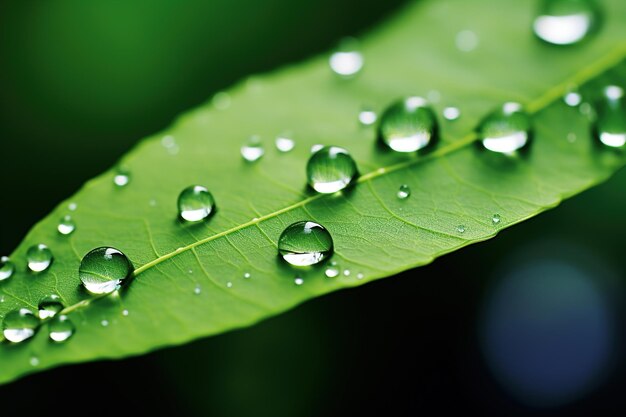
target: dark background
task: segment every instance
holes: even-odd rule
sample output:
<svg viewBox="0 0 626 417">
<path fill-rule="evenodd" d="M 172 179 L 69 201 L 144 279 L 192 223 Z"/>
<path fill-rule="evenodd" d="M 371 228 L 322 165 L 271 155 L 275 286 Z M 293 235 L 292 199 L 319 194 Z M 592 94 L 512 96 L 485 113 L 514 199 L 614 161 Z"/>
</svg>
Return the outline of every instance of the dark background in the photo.
<svg viewBox="0 0 626 417">
<path fill-rule="evenodd" d="M 624 249 L 626 172 L 619 173 L 613 180 L 491 240 L 437 260 L 434 264 L 359 288 L 328 295 L 257 326 L 133 359 L 68 367 L 28 377 L 0 389 L 0 412 L 4 415 L 35 414 L 274 416 L 419 415 L 513 415 L 622 416 L 626 408 L 623 351 Z M 0 254 L 10 253 L 30 227 L 87 180 L 108 168 L 142 137 L 166 127 L 180 111 L 194 107 L 246 75 L 265 71 L 329 50 L 342 36 L 359 34 L 400 7 L 402 0 L 325 0 L 55 1 L 0 1 L 0 219 Z"/>
</svg>

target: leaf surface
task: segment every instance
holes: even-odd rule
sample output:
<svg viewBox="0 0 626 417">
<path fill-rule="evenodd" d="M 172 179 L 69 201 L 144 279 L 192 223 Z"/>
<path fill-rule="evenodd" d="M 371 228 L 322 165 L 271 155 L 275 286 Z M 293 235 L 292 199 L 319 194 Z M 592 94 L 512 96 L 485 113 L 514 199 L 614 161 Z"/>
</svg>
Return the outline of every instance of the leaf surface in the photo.
<svg viewBox="0 0 626 417">
<path fill-rule="evenodd" d="M 223 110 L 210 103 L 184 115 L 167 131 L 144 140 L 121 161 L 132 172 L 131 184 L 120 189 L 113 185 L 113 170 L 91 181 L 34 227 L 11 257 L 19 269 L 12 278 L 0 284 L 0 317 L 19 306 L 35 309 L 40 298 L 53 292 L 61 296 L 77 327 L 76 335 L 65 344 L 50 343 L 44 328 L 30 341 L 16 345 L 0 344 L 0 382 L 62 364 L 134 355 L 246 326 L 325 293 L 362 284 L 431 262 L 438 256 L 494 236 L 498 231 L 535 215 L 611 176 L 624 162 L 623 154 L 594 146 L 589 119 L 560 99 L 572 85 L 583 85 L 584 96 L 594 98 L 602 85 L 625 80 L 626 1 L 603 1 L 606 19 L 600 31 L 581 45 L 560 49 L 542 43 L 531 34 L 532 3 L 515 0 L 474 0 L 469 7 L 464 0 L 430 1 L 410 6 L 362 41 L 366 67 L 356 79 L 340 80 L 332 76 L 324 57 L 245 81 L 229 91 L 230 105 Z M 431 96 L 438 111 L 449 105 L 461 108 L 462 116 L 452 123 L 440 118 L 440 142 L 429 155 L 400 155 L 382 150 L 376 143 L 375 129 L 358 126 L 357 114 L 366 105 L 381 111 L 391 101 L 409 95 Z M 484 115 L 505 101 L 521 101 L 533 115 L 534 141 L 529 153 L 521 158 L 500 158 L 477 151 L 473 130 Z M 284 227 L 298 220 L 316 220 L 331 232 L 336 247 L 333 258 L 344 272 L 337 278 L 325 278 L 322 267 L 298 271 L 278 260 L 276 242 Z M 79 285 L 78 268 L 81 257 L 93 248 L 106 245 L 119 248 L 132 259 L 137 276 L 119 296 L 91 301 Z M 337 195 L 315 195 L 306 187 L 305 166 L 312 145 L 320 143 L 349 148 L 363 174 L 354 188 Z M 179 191 L 192 184 L 205 185 L 215 196 L 219 211 L 207 222 L 191 226 L 177 221 L 176 201 Z M 30 245 L 45 242 L 56 256 L 51 269 L 39 274 L 26 273 L 25 253 Z M 265 141 L 266 155 L 253 165 L 242 160 L 238 149 L 247 137 L 257 134 Z M 275 136 L 290 130 L 297 145 L 290 153 L 280 153 L 272 146 Z M 467 53 L 456 48 L 457 35 L 471 30 L 478 38 L 477 48 Z M 56 228 L 60 217 L 70 213 L 78 224 L 76 233 L 61 237 Z M 410 185 L 412 196 L 402 201 L 395 196 L 400 184 Z M 293 283 L 296 275 L 305 281 L 300 287 Z M 78 205 L 75 212 L 68 211 L 70 202 Z M 494 213 L 502 220 L 494 225 Z"/>
</svg>

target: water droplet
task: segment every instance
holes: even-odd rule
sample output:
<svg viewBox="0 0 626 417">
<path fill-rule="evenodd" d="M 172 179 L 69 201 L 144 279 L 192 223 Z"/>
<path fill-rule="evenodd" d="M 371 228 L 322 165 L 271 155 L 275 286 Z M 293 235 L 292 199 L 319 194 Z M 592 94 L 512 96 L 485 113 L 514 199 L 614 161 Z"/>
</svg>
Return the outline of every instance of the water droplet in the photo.
<svg viewBox="0 0 626 417">
<path fill-rule="evenodd" d="M 567 134 L 567 141 L 571 143 L 574 143 L 577 139 L 577 137 L 575 133 L 571 132 Z"/>
<path fill-rule="evenodd" d="M 215 210 L 215 201 L 211 193 L 203 186 L 196 185 L 185 188 L 180 194 L 177 202 L 179 215 L 184 221 L 195 222 L 203 220 L 209 217 Z"/>
<path fill-rule="evenodd" d="M 495 225 L 499 224 L 501 221 L 501 216 L 498 214 L 493 214 L 492 219 L 492 224 Z"/>
<path fill-rule="evenodd" d="M 0 259 L 0 281 L 3 281 L 10 278 L 13 274 L 15 270 L 15 267 L 8 257 L 4 256 L 3 255 Z"/>
<path fill-rule="evenodd" d="M 580 93 L 576 91 L 569 91 L 564 95 L 563 100 L 565 104 L 571 107 L 575 107 L 581 104 L 582 100 L 582 97 Z"/>
<path fill-rule="evenodd" d="M 30 247 L 27 252 L 27 256 L 28 264 L 29 269 L 34 272 L 41 272 L 46 270 L 51 264 L 53 260 L 53 255 L 50 249 L 46 245 L 42 244 L 38 244 Z"/>
<path fill-rule="evenodd" d="M 101 322 L 101 324 L 103 327 L 107 327 L 109 325 L 109 321 L 105 319 L 104 318 Z"/>
<path fill-rule="evenodd" d="M 521 149 L 529 143 L 531 122 L 529 116 L 522 108 L 520 104 L 510 102 L 504 104 L 501 108 L 493 112 L 484 119 L 479 125 L 478 132 L 482 145 L 487 149 L 494 152 L 507 154 L 511 154 Z"/>
<path fill-rule="evenodd" d="M 362 273 L 358 273 L 356 277 L 358 280 L 362 280 L 364 278 L 364 274 Z"/>
<path fill-rule="evenodd" d="M 34 356 L 30 358 L 29 363 L 31 366 L 35 367 L 39 365 L 40 363 L 40 359 Z"/>
<path fill-rule="evenodd" d="M 277 149 L 281 152 L 288 152 L 292 150 L 295 146 L 295 141 L 289 137 L 291 135 L 284 134 L 283 135 L 279 135 L 275 140 L 275 145 Z"/>
<path fill-rule="evenodd" d="M 340 44 L 336 51 L 332 53 L 329 59 L 329 63 L 330 67 L 334 73 L 342 77 L 347 78 L 352 77 L 359 73 L 363 67 L 364 63 L 364 59 L 358 48 L 358 42 L 352 38 L 345 38 Z"/>
<path fill-rule="evenodd" d="M 457 49 L 463 52 L 470 52 L 476 49 L 479 43 L 479 39 L 475 32 L 468 30 L 463 30 L 456 34 L 455 42 Z"/>
<path fill-rule="evenodd" d="M 371 109 L 367 108 L 365 108 L 359 112 L 358 119 L 360 124 L 364 126 L 370 126 L 376 123 L 377 119 L 378 116 L 377 116 L 376 112 Z"/>
<path fill-rule="evenodd" d="M 461 115 L 460 110 L 456 107 L 447 107 L 443 109 L 443 115 L 445 119 L 449 121 L 453 121 L 457 120 L 460 116 Z"/>
<path fill-rule="evenodd" d="M 176 146 L 176 142 L 174 136 L 170 135 L 166 135 L 161 139 L 161 143 L 164 148 L 170 148 Z"/>
<path fill-rule="evenodd" d="M 76 227 L 76 223 L 75 223 L 70 215 L 64 215 L 66 216 L 62 217 L 57 227 L 58 232 L 63 235 L 69 235 L 73 233 L 75 231 Z"/>
<path fill-rule="evenodd" d="M 77 207 L 77 204 L 72 202 L 68 205 L 68 209 L 71 211 L 76 211 Z"/>
<path fill-rule="evenodd" d="M 229 108 L 231 104 L 231 98 L 229 94 L 225 92 L 219 92 L 214 95 L 212 99 L 212 103 L 216 109 L 221 110 L 225 110 Z"/>
<path fill-rule="evenodd" d="M 333 146 L 328 146 L 320 149 L 311 156 L 306 167 L 308 182 L 311 187 L 316 191 L 320 193 L 333 193 L 341 190 L 349 186 L 358 174 L 356 163 L 348 152 L 348 151 L 342 148 Z"/>
<path fill-rule="evenodd" d="M 315 153 L 320 150 L 325 146 L 321 144 L 315 144 L 311 146 L 310 152 L 311 154 Z"/>
<path fill-rule="evenodd" d="M 158 204 L 156 200 L 155 199 L 151 199 L 149 202 L 149 206 L 152 207 L 156 207 Z"/>
<path fill-rule="evenodd" d="M 288 226 L 281 234 L 278 243 L 278 247 L 279 253 L 285 261 L 294 266 L 307 266 L 317 264 L 331 255 L 333 250 L 333 241 L 329 232 L 320 224 L 310 221 L 299 221 Z"/>
<path fill-rule="evenodd" d="M 466 231 L 466 227 L 463 225 L 458 225 L 456 229 L 458 233 L 464 233 Z"/>
<path fill-rule="evenodd" d="M 594 128 L 597 139 L 603 144 L 609 147 L 616 148 L 620 148 L 626 146 L 626 104 L 624 100 L 624 90 L 620 87 L 612 85 L 605 88 L 603 92 L 603 100 L 597 105 L 598 113 Z"/>
<path fill-rule="evenodd" d="M 38 304 L 38 309 L 39 317 L 41 320 L 50 318 L 54 316 L 61 311 L 64 307 L 59 296 L 54 294 L 41 298 Z"/>
<path fill-rule="evenodd" d="M 295 285 L 301 286 L 304 282 L 304 280 L 300 277 L 296 277 L 294 280 Z"/>
<path fill-rule="evenodd" d="M 65 315 L 59 315 L 51 320 L 48 325 L 49 334 L 49 338 L 53 341 L 58 343 L 66 341 L 72 337 L 75 331 L 75 327 L 72 321 Z"/>
<path fill-rule="evenodd" d="M 122 311 L 122 315 L 124 316 L 128 316 L 129 314 L 129 310 L 125 309 Z"/>
<path fill-rule="evenodd" d="M 233 287 L 233 283 L 229 281 L 229 283 L 228 281 L 226 285 L 228 288 L 232 288 Z"/>
<path fill-rule="evenodd" d="M 410 187 L 406 184 L 402 184 L 399 188 L 396 194 L 398 198 L 402 200 L 406 199 L 411 196 L 411 192 Z"/>
<path fill-rule="evenodd" d="M 392 104 L 384 111 L 381 117 L 381 121 L 379 127 L 379 136 L 383 143 L 393 150 L 399 152 L 414 152 L 424 148 L 432 142 L 435 136 L 437 128 L 436 116 L 426 100 L 420 97 L 410 97 Z"/>
<path fill-rule="evenodd" d="M 534 34 L 542 40 L 548 43 L 556 45 L 569 45 L 582 41 L 594 28 L 598 21 L 599 14 L 594 2 L 590 0 L 542 0 L 540 7 L 539 12 L 533 23 Z"/>
<path fill-rule="evenodd" d="M 201 286 L 198 284 L 197 284 L 194 289 L 194 294 L 198 295 L 199 294 L 200 294 L 202 290 L 201 291 Z"/>
<path fill-rule="evenodd" d="M 256 135 L 253 135 L 246 140 L 242 146 L 240 150 L 243 157 L 246 161 L 250 162 L 254 162 L 260 159 L 265 153 L 260 137 Z"/>
<path fill-rule="evenodd" d="M 329 278 L 334 278 L 338 276 L 340 272 L 338 267 L 335 265 L 332 264 L 328 266 L 325 271 L 325 276 Z"/>
<path fill-rule="evenodd" d="M 351 271 L 349 269 L 345 269 L 343 272 L 343 275 L 347 277 L 349 277 L 351 275 Z"/>
<path fill-rule="evenodd" d="M 14 310 L 6 314 L 3 321 L 3 334 L 6 339 L 14 343 L 18 343 L 33 337 L 40 323 L 39 319 L 35 315 L 32 311 L 21 307 L 20 309 Z"/>
<path fill-rule="evenodd" d="M 244 272 L 243 278 L 248 279 L 252 278 L 251 277 L 251 274 L 247 272 L 245 274 Z"/>
<path fill-rule="evenodd" d="M 118 187 L 123 187 L 129 184 L 130 180 L 130 173 L 126 168 L 122 167 L 118 167 L 116 170 L 113 180 L 114 184 Z"/>
<path fill-rule="evenodd" d="M 94 249 L 84 256 L 81 262 L 79 270 L 79 277 L 84 287 L 89 293 L 96 294 L 108 294 L 113 292 L 133 275 L 133 265 L 124 253 L 112 247 L 100 247 Z"/>
</svg>

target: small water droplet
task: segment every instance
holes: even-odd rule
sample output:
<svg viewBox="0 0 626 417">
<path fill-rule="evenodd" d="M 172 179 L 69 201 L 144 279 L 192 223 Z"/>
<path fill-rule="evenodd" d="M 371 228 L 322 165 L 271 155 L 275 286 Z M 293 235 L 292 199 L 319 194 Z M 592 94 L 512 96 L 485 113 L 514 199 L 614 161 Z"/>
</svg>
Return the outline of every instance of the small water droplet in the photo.
<svg viewBox="0 0 626 417">
<path fill-rule="evenodd" d="M 212 103 L 215 108 L 219 110 L 225 110 L 229 108 L 231 104 L 231 98 L 229 94 L 225 92 L 219 92 L 214 95 L 212 99 Z"/>
<path fill-rule="evenodd" d="M 5 302 L 5 298 L 4 295 L 0 295 L 0 303 L 4 303 Z"/>
<path fill-rule="evenodd" d="M 277 149 L 281 152 L 285 152 L 283 153 L 290 152 L 295 146 L 295 142 L 294 140 L 290 138 L 290 135 L 284 134 L 283 135 L 279 135 L 275 140 L 275 145 Z"/>
<path fill-rule="evenodd" d="M 73 233 L 75 231 L 76 227 L 76 223 L 75 223 L 70 215 L 66 215 L 61 218 L 57 227 L 58 232 L 63 235 L 69 235 Z"/>
<path fill-rule="evenodd" d="M 36 367 L 40 364 L 40 359 L 34 356 L 30 358 L 29 363 L 31 366 Z"/>
<path fill-rule="evenodd" d="M 109 321 L 105 319 L 104 318 L 101 322 L 101 324 L 103 327 L 107 327 L 109 325 Z"/>
<path fill-rule="evenodd" d="M 582 101 L 582 95 L 577 91 L 573 90 L 568 92 L 564 95 L 563 100 L 565 104 L 571 107 L 575 107 L 580 105 Z"/>
<path fill-rule="evenodd" d="M 594 2 L 590 0 L 542 0 L 538 14 L 534 21 L 533 25 L 534 33 L 542 40 L 548 43 L 556 45 L 570 45 L 582 41 L 594 28 L 598 22 L 599 13 Z"/>
<path fill-rule="evenodd" d="M 90 294 L 108 294 L 113 292 L 126 282 L 127 282 L 132 275 L 134 269 L 132 264 L 126 255 L 117 249 L 110 247 L 99 247 L 91 251 L 84 256 L 79 267 L 79 276 L 83 286 Z"/>
<path fill-rule="evenodd" d="M 476 33 L 470 30 L 463 30 L 458 32 L 455 39 L 455 42 L 457 49 L 463 52 L 470 52 L 474 50 L 478 47 L 479 42 L 479 38 Z"/>
<path fill-rule="evenodd" d="M 523 148 L 529 143 L 531 123 L 530 118 L 518 103 L 509 102 L 504 104 L 501 108 L 488 115 L 479 125 L 478 132 L 482 145 L 489 151 L 506 154 L 511 154 Z"/>
<path fill-rule="evenodd" d="M 343 148 L 332 146 L 322 148 L 313 154 L 309 159 L 306 169 L 309 186 L 319 193 L 333 193 L 342 190 L 351 184 L 358 174 L 357 166 L 351 155 Z"/>
<path fill-rule="evenodd" d="M 229 282 L 226 283 L 226 285 L 228 288 L 232 288 L 233 287 L 233 283 L 229 281 Z"/>
<path fill-rule="evenodd" d="M 260 159 L 264 155 L 265 151 L 263 145 L 259 136 L 253 135 L 246 140 L 240 149 L 242 157 L 249 162 L 254 162 Z"/>
<path fill-rule="evenodd" d="M 197 284 L 194 289 L 194 294 L 198 295 L 199 294 L 200 294 L 202 290 L 200 285 L 198 284 Z"/>
<path fill-rule="evenodd" d="M 75 332 L 75 327 L 72 321 L 65 315 L 60 315 L 55 317 L 48 323 L 49 337 L 52 341 L 59 343 L 64 342 L 68 340 L 72 337 Z"/>
<path fill-rule="evenodd" d="M 325 271 L 325 276 L 329 278 L 334 278 L 338 276 L 340 272 L 338 267 L 335 265 L 332 264 L 328 266 Z"/>
<path fill-rule="evenodd" d="M 396 194 L 398 198 L 402 200 L 406 199 L 411 196 L 411 191 L 410 187 L 406 184 L 402 184 L 399 188 Z"/>
<path fill-rule="evenodd" d="M 131 179 L 130 173 L 126 168 L 122 167 L 117 167 L 116 170 L 113 180 L 114 184 L 118 187 L 124 187 L 130 183 L 130 179 Z"/>
<path fill-rule="evenodd" d="M 7 313 L 3 321 L 3 335 L 9 342 L 18 343 L 33 337 L 39 325 L 39 320 L 32 311 L 24 308 L 20 308 Z"/>
<path fill-rule="evenodd" d="M 164 148 L 170 148 L 176 146 L 176 142 L 174 136 L 170 135 L 166 135 L 161 139 L 161 143 Z"/>
<path fill-rule="evenodd" d="M 491 218 L 493 226 L 494 225 L 498 225 L 501 221 L 501 217 L 500 215 L 496 213 L 497 214 L 493 214 L 492 219 Z"/>
<path fill-rule="evenodd" d="M 576 141 L 577 139 L 577 135 L 575 133 L 571 132 L 567 134 L 567 141 L 571 143 L 577 142 Z"/>
<path fill-rule="evenodd" d="M 376 123 L 378 117 L 375 111 L 369 108 L 365 108 L 359 112 L 358 119 L 359 123 L 363 126 L 370 126 Z"/>
<path fill-rule="evenodd" d="M 188 222 L 197 222 L 207 218 L 215 211 L 215 201 L 212 195 L 207 188 L 197 185 L 186 187 L 180 194 L 177 202 L 179 217 Z"/>
<path fill-rule="evenodd" d="M 245 272 L 247 273 L 244 273 L 243 278 L 248 279 L 252 278 L 251 277 L 251 274 L 249 272 Z"/>
<path fill-rule="evenodd" d="M 456 229 L 458 233 L 464 233 L 466 231 L 466 227 L 463 225 L 458 225 Z"/>
<path fill-rule="evenodd" d="M 392 103 L 384 112 L 381 117 L 381 121 L 379 127 L 379 138 L 383 143 L 396 152 L 415 152 L 428 146 L 434 139 L 437 127 L 437 121 L 434 113 L 426 100 L 420 97 L 411 97 Z"/>
<path fill-rule="evenodd" d="M 459 119 L 460 115 L 461 115 L 460 110 L 456 107 L 447 107 L 443 109 L 443 115 L 446 120 L 450 121 L 454 121 L 458 119 Z"/>
<path fill-rule="evenodd" d="M 345 269 L 343 272 L 343 275 L 347 277 L 349 277 L 351 275 L 351 271 L 349 269 Z"/>
<path fill-rule="evenodd" d="M 603 91 L 603 98 L 597 105 L 598 110 L 597 119 L 595 122 L 594 127 L 596 138 L 604 145 L 613 148 L 620 148 L 626 146 L 626 104 L 624 98 L 624 90 L 620 87 L 612 85 L 606 87 Z"/>
<path fill-rule="evenodd" d="M 288 263 L 295 266 L 310 266 L 318 263 L 330 256 L 333 250 L 333 241 L 329 232 L 320 224 L 310 221 L 299 221 L 288 226 L 281 234 L 278 243 L 278 248 L 280 256 Z"/>
<path fill-rule="evenodd" d="M 336 51 L 332 53 L 329 59 L 329 66 L 334 73 L 344 78 L 349 78 L 354 76 L 362 70 L 364 63 L 364 59 L 361 53 L 359 52 L 358 43 L 355 38 L 345 38 L 340 44 Z"/>
<path fill-rule="evenodd" d="M 358 280 L 362 280 L 364 278 L 364 274 L 362 273 L 358 273 L 356 277 Z"/>
<path fill-rule="evenodd" d="M 68 208 L 71 211 L 76 211 L 77 207 L 77 204 L 72 202 L 73 203 L 69 203 Z"/>
<path fill-rule="evenodd" d="M 0 281 L 3 281 L 9 279 L 13 274 L 15 270 L 15 267 L 8 257 L 4 256 L 3 255 L 0 259 Z"/>
<path fill-rule="evenodd" d="M 27 253 L 28 266 L 31 271 L 36 272 L 41 272 L 46 270 L 51 264 L 53 260 L 53 255 L 50 249 L 46 245 L 42 244 L 32 245 L 28 250 Z"/>
<path fill-rule="evenodd" d="M 324 147 L 324 145 L 320 144 L 315 144 L 311 146 L 310 153 L 315 153 Z"/>
<path fill-rule="evenodd" d="M 294 280 L 295 285 L 301 286 L 304 282 L 304 280 L 300 277 L 296 277 Z"/>
<path fill-rule="evenodd" d="M 62 310 L 64 307 L 59 296 L 55 294 L 51 294 L 51 295 L 44 297 L 39 301 L 38 306 L 38 310 L 39 318 L 43 320 L 53 317 Z"/>
<path fill-rule="evenodd" d="M 128 316 L 129 314 L 129 310 L 125 309 L 122 311 L 122 315 L 124 316 Z"/>
</svg>

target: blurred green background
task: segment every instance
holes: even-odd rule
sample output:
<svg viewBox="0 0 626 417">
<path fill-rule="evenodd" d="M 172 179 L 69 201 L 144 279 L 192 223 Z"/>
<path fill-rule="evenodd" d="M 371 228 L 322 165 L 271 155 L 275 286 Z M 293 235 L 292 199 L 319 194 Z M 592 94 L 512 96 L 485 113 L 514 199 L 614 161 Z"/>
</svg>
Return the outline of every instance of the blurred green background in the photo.
<svg viewBox="0 0 626 417">
<path fill-rule="evenodd" d="M 0 388 L 2 415 L 35 414 L 147 414 L 189 416 L 340 416 L 378 413 L 386 415 L 440 414 L 614 416 L 625 412 L 623 343 L 626 258 L 623 254 L 626 172 L 619 173 L 612 181 L 567 202 L 561 207 L 503 233 L 499 237 L 437 260 L 434 264 L 359 288 L 326 296 L 251 328 L 133 359 L 73 366 L 35 375 Z M 174 117 L 249 74 L 262 72 L 327 51 L 343 36 L 360 34 L 401 8 L 404 0 L 313 0 L 51 1 L 4 0 L 0 2 L 0 177 L 2 181 L 0 254 L 10 253 L 30 227 L 90 178 L 109 167 L 141 138 L 167 126 Z"/>
</svg>

